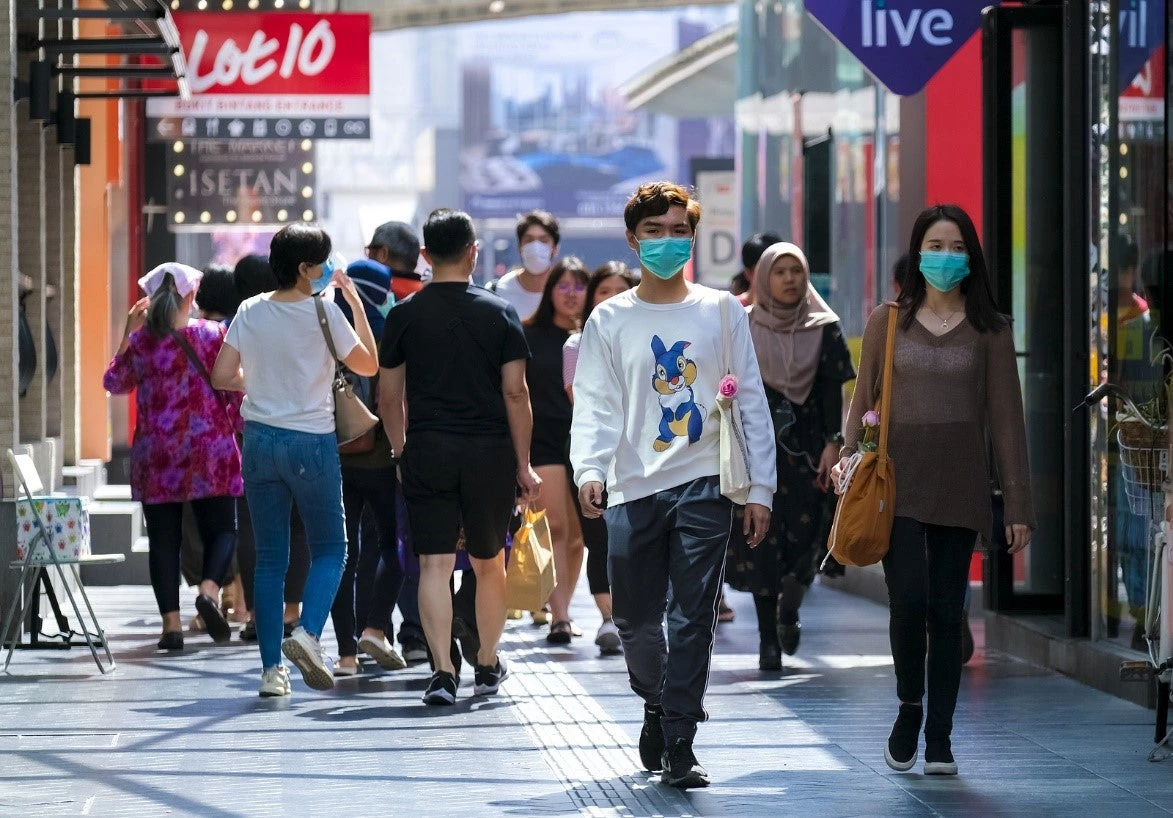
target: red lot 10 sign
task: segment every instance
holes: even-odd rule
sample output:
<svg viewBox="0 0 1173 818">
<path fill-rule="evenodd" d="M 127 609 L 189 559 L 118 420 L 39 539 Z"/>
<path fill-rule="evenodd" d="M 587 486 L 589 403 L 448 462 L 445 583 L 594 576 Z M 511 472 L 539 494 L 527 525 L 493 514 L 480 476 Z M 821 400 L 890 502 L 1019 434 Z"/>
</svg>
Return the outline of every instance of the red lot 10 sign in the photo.
<svg viewBox="0 0 1173 818">
<path fill-rule="evenodd" d="M 275 13 L 175 13 L 193 99 L 151 99 L 148 109 L 154 138 L 369 138 L 370 75 L 369 62 L 370 22 L 368 14 L 345 14 Z"/>
</svg>

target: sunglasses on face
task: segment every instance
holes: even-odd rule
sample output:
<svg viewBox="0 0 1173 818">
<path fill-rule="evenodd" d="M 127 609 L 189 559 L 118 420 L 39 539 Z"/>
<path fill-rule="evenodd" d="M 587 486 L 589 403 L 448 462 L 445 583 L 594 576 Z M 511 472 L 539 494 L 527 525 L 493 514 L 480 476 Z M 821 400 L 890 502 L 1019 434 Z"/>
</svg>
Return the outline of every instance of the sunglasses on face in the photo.
<svg viewBox="0 0 1173 818">
<path fill-rule="evenodd" d="M 558 293 L 566 295 L 575 294 L 581 294 L 585 293 L 586 287 L 585 285 L 576 283 L 561 283 L 555 286 L 555 289 Z"/>
</svg>

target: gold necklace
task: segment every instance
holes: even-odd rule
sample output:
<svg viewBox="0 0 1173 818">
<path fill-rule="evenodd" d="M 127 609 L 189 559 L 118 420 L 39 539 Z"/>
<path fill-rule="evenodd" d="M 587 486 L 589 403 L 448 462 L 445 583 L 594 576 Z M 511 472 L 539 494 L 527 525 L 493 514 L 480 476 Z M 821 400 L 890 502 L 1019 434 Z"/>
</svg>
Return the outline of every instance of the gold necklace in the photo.
<svg viewBox="0 0 1173 818">
<path fill-rule="evenodd" d="M 953 310 L 947 317 L 943 318 L 926 302 L 924 305 L 937 319 L 941 321 L 941 329 L 948 329 L 948 323 L 960 310 Z"/>
</svg>

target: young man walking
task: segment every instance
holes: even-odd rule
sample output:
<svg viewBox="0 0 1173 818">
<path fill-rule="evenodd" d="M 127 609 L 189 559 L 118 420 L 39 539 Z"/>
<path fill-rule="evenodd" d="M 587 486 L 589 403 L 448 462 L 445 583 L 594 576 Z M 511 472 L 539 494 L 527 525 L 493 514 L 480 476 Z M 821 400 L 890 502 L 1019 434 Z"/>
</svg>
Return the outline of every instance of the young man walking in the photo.
<svg viewBox="0 0 1173 818">
<path fill-rule="evenodd" d="M 584 330 L 575 380 L 571 456 L 584 515 L 606 517 L 614 615 L 622 640 L 632 688 L 644 701 L 644 723 L 639 744 L 641 761 L 648 770 L 662 769 L 662 782 L 681 788 L 708 786 L 708 775 L 692 753 L 697 724 L 708 717 L 702 705 L 708 676 L 727 546 L 734 529 L 755 547 L 767 533 L 776 478 L 773 429 L 745 313 L 731 295 L 688 283 L 681 274 L 690 256 L 701 207 L 681 186 L 662 182 L 642 185 L 624 209 L 628 243 L 639 255 L 643 274 L 640 285 L 595 307 Z M 748 444 L 752 486 L 742 525 L 735 525 L 735 506 L 720 493 L 720 424 L 713 410 L 727 356 L 739 385 L 736 395 Z M 726 300 L 730 335 L 722 337 L 722 299 Z M 601 508 L 605 482 L 609 506 Z M 667 644 L 662 630 L 667 612 Z"/>
<path fill-rule="evenodd" d="M 471 219 L 463 212 L 442 209 L 432 212 L 423 228 L 424 252 L 433 269 L 432 283 L 389 312 L 380 353 L 380 412 L 399 466 L 413 544 L 420 561 L 419 608 L 435 671 L 422 699 L 429 705 L 454 704 L 460 679 L 450 652 L 453 616 L 450 584 L 461 525 L 476 579 L 476 617 L 480 640 L 476 661 L 474 694 L 494 694 L 508 670 L 496 650 L 506 619 L 504 545 L 509 520 L 519 492 L 524 502 L 537 498 L 541 482 L 528 463 L 532 420 L 525 370 L 529 352 L 516 311 L 507 302 L 468 282 L 477 260 L 478 246 Z"/>
</svg>

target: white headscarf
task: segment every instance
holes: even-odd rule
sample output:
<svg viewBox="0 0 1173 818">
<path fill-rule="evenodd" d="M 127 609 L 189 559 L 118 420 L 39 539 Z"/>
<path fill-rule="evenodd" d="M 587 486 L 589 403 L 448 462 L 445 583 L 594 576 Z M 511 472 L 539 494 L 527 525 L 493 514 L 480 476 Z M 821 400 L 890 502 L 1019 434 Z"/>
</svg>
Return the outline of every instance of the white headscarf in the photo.
<svg viewBox="0 0 1173 818">
<path fill-rule="evenodd" d="M 201 271 L 192 267 L 176 262 L 169 262 L 160 265 L 138 280 L 139 287 L 149 296 L 153 296 L 155 292 L 161 285 L 166 274 L 170 273 L 175 281 L 176 288 L 182 298 L 196 289 L 203 275 Z"/>
</svg>

